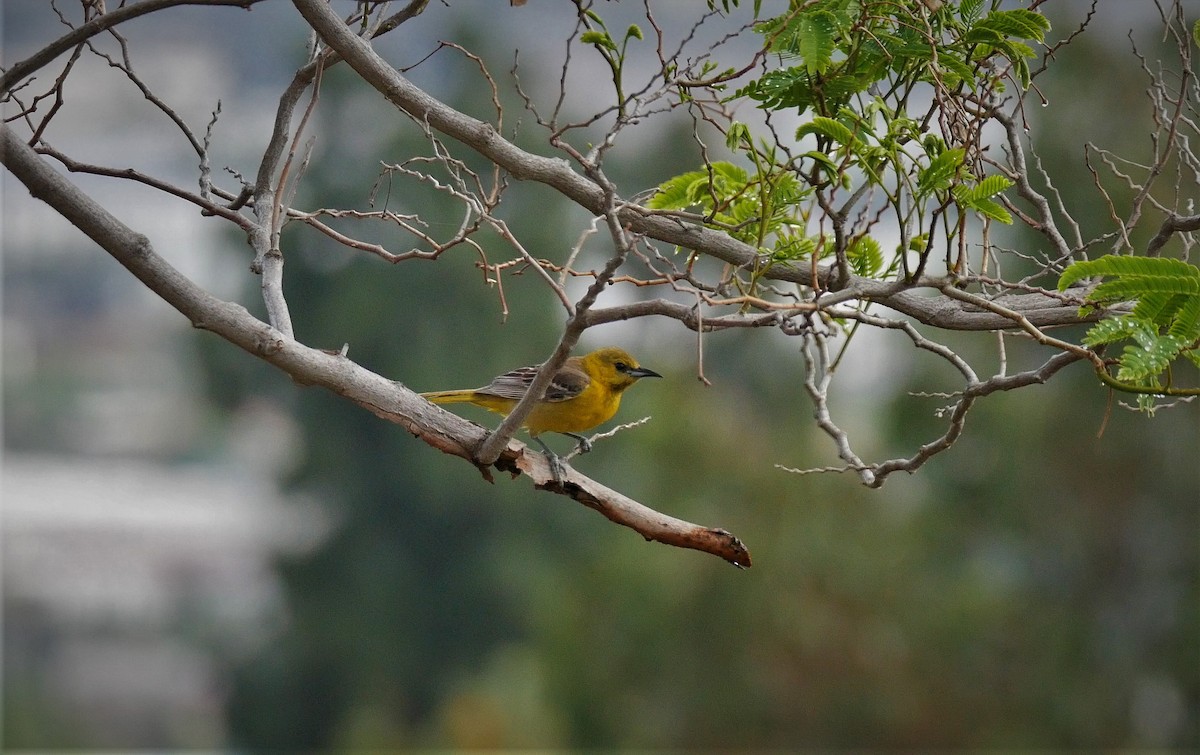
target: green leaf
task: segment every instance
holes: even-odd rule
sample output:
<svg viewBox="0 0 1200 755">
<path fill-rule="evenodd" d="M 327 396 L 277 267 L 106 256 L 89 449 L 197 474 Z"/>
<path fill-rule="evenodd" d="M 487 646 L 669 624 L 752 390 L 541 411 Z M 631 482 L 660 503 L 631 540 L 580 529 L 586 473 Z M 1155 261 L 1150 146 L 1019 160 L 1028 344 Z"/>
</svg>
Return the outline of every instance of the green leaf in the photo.
<svg viewBox="0 0 1200 755">
<path fill-rule="evenodd" d="M 801 68 L 789 68 L 781 70 L 770 71 L 761 78 L 735 91 L 734 98 L 745 96 L 762 103 L 763 109 L 776 110 L 795 106 L 801 113 L 813 105 L 813 92 L 809 76 Z"/>
<path fill-rule="evenodd" d="M 749 143 L 750 135 L 749 127 L 743 122 L 733 121 L 727 130 L 725 143 L 727 148 L 732 151 L 736 151 L 743 146 L 743 140 Z"/>
<path fill-rule="evenodd" d="M 724 179 L 721 183 L 726 185 L 731 184 L 735 185 L 739 193 L 749 180 L 748 174 L 745 169 L 732 163 L 724 161 L 718 161 L 710 164 L 713 174 L 720 179 Z"/>
<path fill-rule="evenodd" d="M 1097 346 L 1131 338 L 1137 330 L 1146 328 L 1145 324 L 1133 318 L 1125 316 L 1104 319 L 1091 328 L 1085 335 L 1083 339 L 1083 344 L 1090 347 Z"/>
<path fill-rule="evenodd" d="M 1117 380 L 1152 389 L 1160 385 L 1160 378 L 1173 361 L 1183 356 L 1200 366 L 1194 345 L 1200 337 L 1200 268 L 1177 259 L 1107 255 L 1100 258 L 1073 263 L 1060 276 L 1059 289 L 1063 290 L 1072 283 L 1087 277 L 1107 278 L 1089 293 L 1088 302 L 1122 301 L 1133 300 L 1137 302 L 1129 314 L 1104 320 L 1091 328 L 1083 340 L 1086 345 L 1095 346 L 1127 339 L 1133 341 L 1125 347 L 1118 361 Z"/>
<path fill-rule="evenodd" d="M 1006 224 L 1012 224 L 1012 216 L 1001 204 L 989 198 L 1011 186 L 1012 182 L 1004 176 L 994 175 L 984 179 L 974 186 L 969 186 L 962 184 L 953 187 L 952 192 L 956 202 L 963 208 L 972 210 L 985 217 Z"/>
<path fill-rule="evenodd" d="M 988 47 L 994 47 L 1002 44 L 1005 40 L 1004 36 L 999 32 L 993 29 L 976 26 L 971 28 L 963 37 L 963 41 L 972 45 L 984 45 Z M 990 54 L 991 50 L 983 50 L 983 56 Z"/>
<path fill-rule="evenodd" d="M 941 136 L 933 133 L 928 133 L 922 138 L 921 143 L 922 147 L 927 154 L 932 157 L 937 155 L 944 151 L 946 147 L 944 140 Z"/>
<path fill-rule="evenodd" d="M 1096 302 L 1133 300 L 1152 294 L 1183 294 L 1200 295 L 1200 279 L 1191 279 L 1173 276 L 1149 275 L 1145 276 L 1127 276 L 1104 282 L 1097 286 L 1088 296 L 1088 300 Z"/>
<path fill-rule="evenodd" d="M 1023 90 L 1028 88 L 1031 82 L 1031 75 L 1027 61 L 1022 58 L 1010 58 L 1013 65 L 1012 67 L 1013 73 L 1016 77 L 1018 82 Z"/>
<path fill-rule="evenodd" d="M 927 196 L 935 192 L 947 189 L 957 174 L 964 160 L 965 152 L 964 148 L 956 148 L 942 152 L 931 160 L 928 166 L 921 170 L 918 176 L 917 192 L 918 196 Z"/>
<path fill-rule="evenodd" d="M 883 254 L 879 243 L 872 237 L 864 235 L 855 239 L 847 250 L 847 258 L 854 273 L 866 277 L 875 277 L 882 271 L 884 263 Z"/>
<path fill-rule="evenodd" d="M 959 14 L 961 19 L 968 25 L 972 25 L 978 20 L 983 4 L 984 0 L 963 0 L 959 6 Z"/>
<path fill-rule="evenodd" d="M 1168 330 L 1169 334 L 1191 344 L 1200 338 L 1200 296 L 1192 296 L 1185 298 L 1176 311 Z"/>
<path fill-rule="evenodd" d="M 898 34 L 879 33 L 874 37 L 883 48 L 883 52 L 888 58 L 905 62 L 913 60 L 928 61 L 933 59 L 934 51 L 928 42 L 915 30 L 904 29 Z"/>
<path fill-rule="evenodd" d="M 810 13 L 805 13 L 798 18 L 795 26 L 796 40 L 796 51 L 804 62 L 806 70 L 810 75 L 823 73 L 829 68 L 835 46 L 834 37 L 837 25 L 837 18 L 829 11 L 820 10 Z"/>
<path fill-rule="evenodd" d="M 978 183 L 968 192 L 969 200 L 973 202 L 989 198 L 1006 190 L 1013 185 L 1013 181 L 1002 175 L 994 174 L 986 177 Z"/>
<path fill-rule="evenodd" d="M 721 202 L 727 201 L 744 193 L 749 179 L 744 169 L 731 163 L 720 161 L 709 164 L 708 168 L 689 172 L 672 178 L 661 184 L 657 192 L 645 203 L 649 209 L 680 210 L 698 206 L 712 210 L 714 197 Z"/>
<path fill-rule="evenodd" d="M 1144 338 L 1136 345 L 1131 344 L 1126 346 L 1119 361 L 1117 379 L 1126 382 L 1141 382 L 1160 375 L 1180 353 L 1185 345 L 1178 339 L 1169 335 L 1161 336 L 1152 333 L 1148 338 Z"/>
<path fill-rule="evenodd" d="M 607 32 L 602 31 L 590 30 L 582 34 L 580 38 L 581 42 L 607 48 L 616 51 L 617 47 Z"/>
<path fill-rule="evenodd" d="M 811 256 L 816 247 L 816 243 L 813 238 L 797 234 L 781 235 L 772 252 L 772 260 L 777 261 L 791 261 L 805 259 Z"/>
<path fill-rule="evenodd" d="M 739 226 L 758 219 L 762 213 L 761 205 L 755 198 L 747 197 L 732 203 L 728 210 L 728 217 L 731 224 Z M 745 235 L 740 236 L 742 241 L 751 241 L 758 230 L 748 228 Z"/>
<path fill-rule="evenodd" d="M 1173 258 L 1161 257 L 1150 258 L 1125 255 L 1107 255 L 1095 259 L 1078 261 L 1068 266 L 1061 276 L 1058 285 L 1058 290 L 1063 291 L 1071 284 L 1081 279 L 1089 277 L 1121 276 L 1134 277 L 1172 277 L 1193 281 L 1187 286 L 1194 286 L 1192 292 L 1200 292 L 1200 269 L 1194 265 Z"/>
<path fill-rule="evenodd" d="M 1151 324 L 1166 323 L 1171 321 L 1174 313 L 1184 304 L 1185 297 L 1176 294 L 1160 292 L 1156 293 L 1144 293 L 1137 301 L 1129 316 L 1140 321 Z"/>
<path fill-rule="evenodd" d="M 938 64 L 943 70 L 943 78 L 948 86 L 952 87 L 964 81 L 972 91 L 976 91 L 977 85 L 975 70 L 971 65 L 953 56 L 947 51 L 938 57 Z M 950 73 L 952 77 L 945 75 Z"/>
<path fill-rule="evenodd" d="M 707 176 L 699 171 L 693 171 L 670 179 L 659 186 L 657 192 L 646 202 L 646 206 L 651 209 L 668 210 L 680 210 L 693 206 L 690 189 L 691 185 L 699 178 Z"/>
<path fill-rule="evenodd" d="M 823 135 L 836 142 L 846 145 L 853 145 L 856 141 L 853 132 L 845 125 L 831 118 L 816 115 L 811 121 L 801 125 L 796 131 L 796 139 L 799 140 L 810 133 Z"/>
<path fill-rule="evenodd" d="M 1007 40 L 1000 49 L 1015 64 L 1020 64 L 1025 63 L 1025 59 L 1035 58 L 1037 55 L 1033 48 L 1021 42 L 1011 40 Z"/>
<path fill-rule="evenodd" d="M 644 40 L 643 34 L 639 26 L 635 24 L 631 24 L 628 28 L 625 35 L 625 39 L 634 38 L 640 40 Z"/>
<path fill-rule="evenodd" d="M 821 168 L 825 170 L 831 180 L 835 181 L 839 179 L 840 175 L 839 165 L 827 155 L 814 149 L 801 155 L 815 161 Z"/>
<path fill-rule="evenodd" d="M 980 199 L 970 203 L 969 207 L 984 216 L 1005 224 L 1011 225 L 1013 221 L 1011 214 L 1001 205 L 993 200 L 989 199 Z"/>
<path fill-rule="evenodd" d="M 1046 33 L 1050 28 L 1050 23 L 1043 15 L 1027 9 L 1015 9 L 992 11 L 984 18 L 974 25 L 973 29 L 985 29 L 997 32 L 1005 37 L 1012 37 L 1042 41 Z"/>
</svg>

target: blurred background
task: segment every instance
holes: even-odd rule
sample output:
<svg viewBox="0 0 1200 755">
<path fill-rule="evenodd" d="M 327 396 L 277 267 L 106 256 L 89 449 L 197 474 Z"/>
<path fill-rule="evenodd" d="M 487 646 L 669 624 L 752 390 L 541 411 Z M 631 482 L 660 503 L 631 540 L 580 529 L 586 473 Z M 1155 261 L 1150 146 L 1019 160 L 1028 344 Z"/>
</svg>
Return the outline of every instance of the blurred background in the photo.
<svg viewBox="0 0 1200 755">
<path fill-rule="evenodd" d="M 793 476 L 777 468 L 837 464 L 829 439 L 813 430 L 797 342 L 774 332 L 712 334 L 705 340 L 707 388 L 696 379 L 695 336 L 674 322 L 645 321 L 589 331 L 583 348 L 618 342 L 666 377 L 630 392 L 621 417 L 653 421 L 601 443 L 577 467 L 662 512 L 736 532 L 753 551 L 755 568 L 741 572 L 710 556 L 647 543 L 580 506 L 506 478 L 489 485 L 471 468 L 330 394 L 296 384 L 185 320 L 3 174 L 3 745 L 10 748 L 172 748 L 599 747 L 692 749 L 830 747 L 1200 747 L 1200 406 L 1192 402 L 1148 417 L 1120 409 L 1084 366 L 1069 367 L 1048 385 L 981 400 L 961 441 L 915 474 L 867 491 L 848 475 Z M 285 281 L 298 335 L 419 390 L 480 385 L 502 370 L 545 358 L 562 318 L 549 292 L 530 276 L 505 279 L 508 319 L 466 252 L 392 266 L 291 227 Z M 305 32 L 286 2 L 253 9 L 175 10 L 124 26 L 139 73 L 200 133 L 220 99 L 213 164 L 254 175 L 277 101 L 303 56 Z M 1152 14 L 1108 2 L 1089 32 L 1057 55 L 1058 73 L 1038 82 L 1050 106 L 1028 112 L 1037 149 L 1087 234 L 1108 230 L 1108 215 L 1080 161 L 1085 140 L 1141 160 L 1149 149 L 1146 86 L 1125 31 L 1153 58 L 1162 39 Z M 379 47 L 396 65 L 414 65 L 444 38 L 483 56 L 505 93 L 506 125 L 529 148 L 547 151 L 506 76 L 518 48 L 522 86 L 549 99 L 558 83 L 561 43 L 572 26 L 569 4 L 534 0 L 523 8 L 433 5 Z M 137 168 L 194 186 L 194 152 L 121 75 L 87 54 L 67 84 L 68 102 L 47 137 L 79 160 Z M 296 204 L 364 208 L 380 164 L 428 152 L 410 124 L 342 69 L 329 70 L 317 112 L 315 155 Z M 867 459 L 906 455 L 941 432 L 937 401 L 911 392 L 955 389 L 952 376 L 896 338 L 859 342 L 833 407 Z M 72 176 L 187 274 L 218 295 L 262 312 L 245 240 L 187 206 L 127 182 Z M 666 117 L 622 141 L 606 167 L 630 194 L 698 164 L 688 120 Z M 505 198 L 504 216 L 527 247 L 553 256 L 576 241 L 589 220 L 541 187 L 516 183 Z M 445 50 L 409 73 L 421 86 L 472 114 L 489 118 L 487 87 L 473 63 Z M 20 60 L 64 31 L 45 3 L 3 2 L 3 65 Z M 398 184 L 394 201 L 449 233 L 461 211 L 442 197 Z M 937 334 L 988 373 L 996 368 L 995 338 Z M 567 107 L 587 106 L 607 80 L 601 67 L 575 87 Z M 1055 3 L 1057 36 L 1079 24 L 1087 4 Z M 1009 338 L 1009 368 L 1035 365 L 1046 353 Z M 660 10 L 664 25 L 687 22 L 696 9 L 681 2 Z M 635 7 L 600 5 L 613 30 L 623 29 Z M 409 242 L 382 228 L 377 239 L 400 251 Z M 1038 241 L 1015 232 L 1005 243 L 1025 249 Z M 607 245 L 597 235 L 585 253 L 601 258 Z M 510 253 L 492 238 L 493 263 Z"/>
</svg>

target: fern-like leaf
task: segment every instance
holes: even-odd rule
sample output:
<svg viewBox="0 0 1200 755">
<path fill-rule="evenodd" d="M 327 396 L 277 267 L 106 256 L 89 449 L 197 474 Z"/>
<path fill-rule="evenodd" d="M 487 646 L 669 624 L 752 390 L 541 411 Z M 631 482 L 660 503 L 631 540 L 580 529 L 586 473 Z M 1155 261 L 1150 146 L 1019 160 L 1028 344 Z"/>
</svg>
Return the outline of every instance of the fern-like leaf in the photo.
<svg viewBox="0 0 1200 755">
<path fill-rule="evenodd" d="M 961 60 L 950 55 L 938 58 L 938 65 L 941 69 L 941 77 L 948 86 L 954 86 L 964 82 L 973 92 L 977 90 L 978 84 L 975 69 Z"/>
<path fill-rule="evenodd" d="M 847 258 L 854 273 L 866 277 L 875 277 L 882 271 L 884 264 L 883 254 L 879 243 L 872 237 L 864 235 L 854 240 L 847 250 Z"/>
<path fill-rule="evenodd" d="M 971 189 L 967 195 L 970 202 L 974 202 L 992 197 L 1008 189 L 1013 185 L 1013 181 L 1003 175 L 995 174 L 986 177 L 980 181 Z"/>
<path fill-rule="evenodd" d="M 711 199 L 714 194 L 720 199 L 731 197 L 743 191 L 748 179 L 746 171 L 742 168 L 731 163 L 719 161 L 710 164 L 712 173 L 704 169 L 688 172 L 672 178 L 660 185 L 656 194 L 649 199 L 646 204 L 649 209 L 672 210 L 680 210 L 699 205 L 711 207 Z"/>
<path fill-rule="evenodd" d="M 831 118 L 818 116 L 797 128 L 796 137 L 797 141 L 809 134 L 819 134 L 827 137 L 836 142 L 846 145 L 853 145 L 856 141 L 854 134 L 847 126 Z"/>
<path fill-rule="evenodd" d="M 979 18 L 983 4 L 983 0 L 963 0 L 959 6 L 959 14 L 963 21 L 969 25 L 976 23 Z"/>
<path fill-rule="evenodd" d="M 1180 303 L 1168 328 L 1169 334 L 1187 343 L 1196 343 L 1200 338 L 1200 296 L 1191 296 L 1186 298 Z"/>
<path fill-rule="evenodd" d="M 804 62 L 806 71 L 811 75 L 823 73 L 829 69 L 835 47 L 835 36 L 837 20 L 833 14 L 823 10 L 804 14 L 796 20 L 796 50 Z"/>
<path fill-rule="evenodd" d="M 1012 224 L 1011 214 L 1001 205 L 997 202 L 984 196 L 979 196 L 978 187 L 968 187 L 964 185 L 960 185 L 953 188 L 952 193 L 955 199 L 961 207 L 973 210 L 983 216 L 1005 224 Z M 1003 178 L 996 175 L 994 178 Z"/>
<path fill-rule="evenodd" d="M 680 210 L 692 206 L 690 187 L 697 180 L 707 175 L 700 171 L 692 171 L 681 175 L 673 177 L 659 186 L 657 192 L 646 202 L 646 206 L 651 209 L 666 210 Z"/>
<path fill-rule="evenodd" d="M 710 164 L 715 177 L 726 184 L 738 187 L 738 190 L 748 182 L 749 178 L 746 170 L 738 165 L 725 161 L 718 161 Z"/>
<path fill-rule="evenodd" d="M 1127 276 L 1104 282 L 1097 286 L 1089 295 L 1089 301 L 1102 302 L 1123 301 L 1142 298 L 1154 294 L 1169 294 L 1196 295 L 1200 294 L 1200 279 L 1191 279 L 1174 276 L 1156 275 L 1144 275 L 1142 276 Z"/>
<path fill-rule="evenodd" d="M 802 235 L 789 234 L 780 236 L 772 253 L 772 260 L 777 261 L 791 261 L 809 258 L 817 246 L 813 238 Z"/>
<path fill-rule="evenodd" d="M 1006 37 L 1012 37 L 1042 41 L 1046 32 L 1050 27 L 1049 21 L 1039 13 L 1026 9 L 1014 9 L 993 11 L 980 21 L 974 25 L 974 29 L 988 29 Z"/>
<path fill-rule="evenodd" d="M 1093 347 L 1128 339 L 1133 338 L 1136 331 L 1147 328 L 1144 323 L 1131 317 L 1122 316 L 1104 319 L 1091 328 L 1082 340 L 1085 346 Z"/>
<path fill-rule="evenodd" d="M 801 156 L 811 159 L 816 163 L 824 170 L 831 181 L 837 181 L 840 175 L 839 167 L 837 163 L 823 153 L 812 149 Z"/>
<path fill-rule="evenodd" d="M 918 178 L 917 192 L 918 196 L 928 196 L 936 191 L 947 190 L 963 162 L 965 152 L 964 148 L 955 148 L 943 152 L 932 159 L 927 167 L 920 171 Z"/>
<path fill-rule="evenodd" d="M 1170 323 L 1174 313 L 1184 302 L 1185 297 L 1172 293 L 1155 292 L 1157 293 L 1147 293 L 1141 296 L 1130 313 L 1130 317 L 1156 325 Z"/>
<path fill-rule="evenodd" d="M 1190 286 L 1195 286 L 1193 292 L 1200 293 L 1200 268 L 1173 258 L 1159 257 L 1152 258 L 1121 255 L 1107 255 L 1091 260 L 1077 261 L 1069 266 L 1060 277 L 1058 285 L 1059 291 L 1063 291 L 1070 285 L 1084 278 L 1114 276 L 1137 278 L 1144 277 L 1170 277 L 1191 280 Z"/>
<path fill-rule="evenodd" d="M 1163 373 L 1174 359 L 1179 356 L 1184 344 L 1174 337 L 1167 335 L 1161 336 L 1152 334 L 1148 337 L 1139 338 L 1137 345 L 1129 344 L 1122 353 L 1116 379 L 1126 382 L 1142 383 Z M 1145 335 L 1144 331 L 1138 334 Z"/>
</svg>

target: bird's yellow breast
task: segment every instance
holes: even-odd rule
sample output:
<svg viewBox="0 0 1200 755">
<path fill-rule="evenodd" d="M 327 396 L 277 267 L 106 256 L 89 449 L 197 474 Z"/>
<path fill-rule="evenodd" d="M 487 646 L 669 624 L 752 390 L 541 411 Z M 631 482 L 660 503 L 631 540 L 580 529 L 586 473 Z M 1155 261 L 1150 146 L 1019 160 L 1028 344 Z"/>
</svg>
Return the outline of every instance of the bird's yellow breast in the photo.
<svg viewBox="0 0 1200 755">
<path fill-rule="evenodd" d="M 617 391 L 605 391 L 594 381 L 578 395 L 565 401 L 539 404 L 535 406 L 524 424 L 532 436 L 544 432 L 571 433 L 580 433 L 610 420 L 619 409 L 621 393 Z"/>
</svg>

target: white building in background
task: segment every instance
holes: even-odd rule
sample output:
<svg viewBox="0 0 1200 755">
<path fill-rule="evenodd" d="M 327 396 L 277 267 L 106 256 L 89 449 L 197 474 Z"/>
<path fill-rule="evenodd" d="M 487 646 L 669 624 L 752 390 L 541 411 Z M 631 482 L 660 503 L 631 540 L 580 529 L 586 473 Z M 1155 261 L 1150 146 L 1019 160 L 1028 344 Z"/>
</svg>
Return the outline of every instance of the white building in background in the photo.
<svg viewBox="0 0 1200 755">
<path fill-rule="evenodd" d="M 224 681 L 220 659 L 237 657 L 266 642 L 285 617 L 271 561 L 278 555 L 305 549 L 318 542 L 325 528 L 311 509 L 282 501 L 271 480 L 204 467 L 165 467 L 147 462 L 9 454 L 4 458 L 0 518 L 2 543 L 5 688 L 11 723 L 5 740 L 20 743 L 21 715 L 52 715 L 64 728 L 64 747 L 82 735 L 89 746 L 112 747 L 183 746 L 218 747 L 224 744 Z"/>
</svg>

